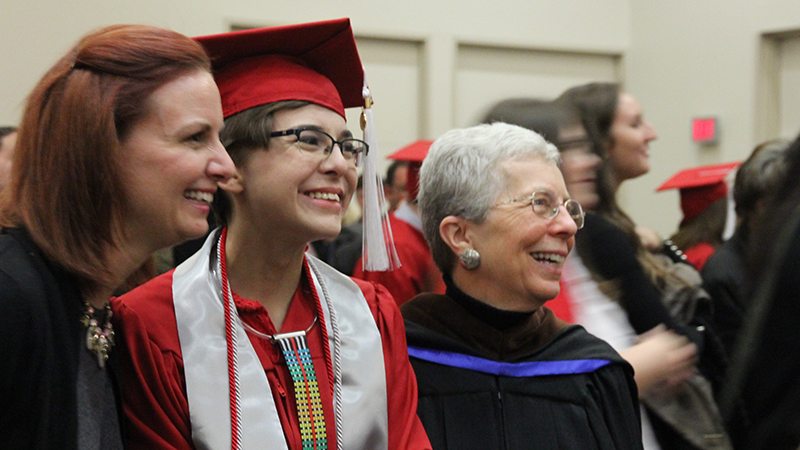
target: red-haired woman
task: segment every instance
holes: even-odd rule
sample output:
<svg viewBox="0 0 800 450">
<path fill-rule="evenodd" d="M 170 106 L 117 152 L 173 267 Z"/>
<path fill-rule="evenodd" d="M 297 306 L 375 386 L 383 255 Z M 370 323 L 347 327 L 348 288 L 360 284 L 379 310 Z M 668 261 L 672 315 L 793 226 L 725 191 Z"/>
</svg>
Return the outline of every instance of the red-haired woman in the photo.
<svg viewBox="0 0 800 450">
<path fill-rule="evenodd" d="M 1 358 L 4 366 L 0 380 L 0 448 L 122 449 L 114 340 L 108 298 L 156 250 L 206 233 L 209 204 L 219 182 L 232 176 L 234 166 L 217 137 L 223 123 L 219 94 L 210 72 L 210 63 L 201 45 L 178 33 L 153 27 L 116 25 L 87 34 L 47 72 L 30 94 L 18 135 L 11 180 L 0 203 L 0 307 L 4 311 L 0 320 Z"/>
</svg>

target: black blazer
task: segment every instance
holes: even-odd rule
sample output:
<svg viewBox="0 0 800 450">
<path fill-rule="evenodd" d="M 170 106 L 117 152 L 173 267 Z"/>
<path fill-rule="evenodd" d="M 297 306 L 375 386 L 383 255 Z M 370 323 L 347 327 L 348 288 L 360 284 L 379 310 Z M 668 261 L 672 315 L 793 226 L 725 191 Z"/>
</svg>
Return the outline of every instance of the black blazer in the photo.
<svg viewBox="0 0 800 450">
<path fill-rule="evenodd" d="M 83 347 L 82 300 L 74 277 L 46 259 L 24 229 L 7 229 L 0 236 L 0 366 L 0 449 L 76 449 L 78 428 L 77 381 L 79 352 Z M 116 398 L 120 398 L 115 373 L 116 361 L 110 358 L 108 368 Z"/>
</svg>

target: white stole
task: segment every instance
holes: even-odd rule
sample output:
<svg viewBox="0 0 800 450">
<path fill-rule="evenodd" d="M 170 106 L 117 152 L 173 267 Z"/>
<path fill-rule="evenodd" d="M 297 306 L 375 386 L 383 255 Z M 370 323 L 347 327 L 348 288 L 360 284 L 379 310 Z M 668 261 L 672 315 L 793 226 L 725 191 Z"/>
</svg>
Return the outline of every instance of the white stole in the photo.
<svg viewBox="0 0 800 450">
<path fill-rule="evenodd" d="M 173 276 L 173 299 L 183 360 L 193 439 L 197 449 L 231 449 L 231 439 L 227 353 L 220 277 L 216 255 L 216 244 L 219 232 L 210 234 L 201 250 L 177 267 Z M 320 299 L 332 355 L 338 350 L 341 361 L 342 380 L 341 393 L 342 404 L 340 412 L 334 401 L 334 410 L 342 416 L 341 428 L 344 449 L 388 449 L 388 420 L 386 380 L 381 337 L 373 316 L 360 288 L 350 279 L 310 255 L 305 255 L 314 269 L 310 271 L 312 283 Z M 257 448 L 288 449 L 268 381 L 263 368 L 239 318 L 235 314 L 234 325 L 237 338 L 242 448 L 247 450 Z M 337 350 L 334 340 L 332 314 L 335 318 L 341 345 Z M 327 288 L 333 312 L 323 295 L 323 285 Z M 334 428 L 334 417 L 325 417 L 328 429 Z"/>
</svg>

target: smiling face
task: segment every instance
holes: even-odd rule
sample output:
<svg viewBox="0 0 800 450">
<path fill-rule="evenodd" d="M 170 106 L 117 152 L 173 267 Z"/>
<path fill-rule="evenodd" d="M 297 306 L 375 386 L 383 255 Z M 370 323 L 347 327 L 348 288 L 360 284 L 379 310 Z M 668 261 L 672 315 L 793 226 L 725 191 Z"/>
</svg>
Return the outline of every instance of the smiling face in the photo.
<svg viewBox="0 0 800 450">
<path fill-rule="evenodd" d="M 154 251 L 183 241 L 201 236 L 208 230 L 207 220 L 213 195 L 217 189 L 217 183 L 232 176 L 234 168 L 230 158 L 219 140 L 219 132 L 223 125 L 220 97 L 212 76 L 207 72 L 198 70 L 173 80 L 154 91 L 148 100 L 148 115 L 135 124 L 120 145 L 120 171 L 126 202 L 122 222 L 128 239 L 143 242 Z"/>
<path fill-rule="evenodd" d="M 611 142 L 608 151 L 608 155 L 615 180 L 619 183 L 626 180 L 638 177 L 647 173 L 650 169 L 648 148 L 649 142 L 657 138 L 657 134 L 651 125 L 643 119 L 641 107 L 632 95 L 622 92 L 620 96 L 610 132 Z"/>
<path fill-rule="evenodd" d="M 568 196 L 564 180 L 557 166 L 538 158 L 534 157 L 520 161 L 510 161 L 500 165 L 508 185 L 496 202 L 497 206 L 491 208 L 485 220 L 479 224 L 466 221 L 466 237 L 472 247 L 479 252 L 481 259 L 480 267 L 467 273 L 465 277 L 473 278 L 471 285 L 478 287 L 467 293 L 497 308 L 516 311 L 532 311 L 557 295 L 559 291 L 559 282 L 564 260 L 573 247 L 577 226 L 563 206 L 559 208 L 559 212 L 553 219 L 546 219 L 535 214 L 529 202 L 501 203 L 518 198 L 526 197 L 538 190 L 551 191 L 562 205 Z"/>
<path fill-rule="evenodd" d="M 337 144 L 328 156 L 305 152 L 298 147 L 296 136 L 272 137 L 268 148 L 252 152 L 245 163 L 239 169 L 241 192 L 234 192 L 234 213 L 231 222 L 244 221 L 250 226 L 261 228 L 273 235 L 278 231 L 282 239 L 292 239 L 292 244 L 301 245 L 320 239 L 333 238 L 339 234 L 343 214 L 347 210 L 357 183 L 356 166 L 344 159 Z M 338 140 L 351 136 L 343 117 L 329 109 L 313 104 L 295 109 L 284 109 L 273 113 L 273 132 L 303 127 L 318 128 Z"/>
</svg>

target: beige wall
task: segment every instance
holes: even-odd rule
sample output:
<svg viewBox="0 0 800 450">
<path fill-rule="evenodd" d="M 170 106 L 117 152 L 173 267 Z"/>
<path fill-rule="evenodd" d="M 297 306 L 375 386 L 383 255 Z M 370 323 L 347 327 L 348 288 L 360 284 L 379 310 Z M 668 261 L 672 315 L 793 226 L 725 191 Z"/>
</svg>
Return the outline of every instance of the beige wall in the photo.
<svg viewBox="0 0 800 450">
<path fill-rule="evenodd" d="M 766 82 L 761 74 L 761 34 L 800 28 L 800 4 L 795 0 L 669 0 L 630 0 L 630 44 L 625 54 L 626 87 L 641 103 L 648 119 L 657 129 L 660 138 L 651 145 L 651 173 L 623 185 L 626 208 L 637 222 L 667 234 L 675 229 L 680 219 L 678 194 L 674 191 L 654 193 L 654 189 L 679 169 L 693 166 L 742 160 L 762 139 L 777 137 L 779 126 L 772 132 L 763 131 L 772 128 L 762 122 L 776 112 L 766 110 L 762 92 Z M 690 118 L 704 115 L 717 115 L 721 126 L 721 140 L 717 146 L 703 147 L 691 142 Z M 799 86 L 783 86 L 790 90 L 800 90 Z"/>
<path fill-rule="evenodd" d="M 599 0 L 591 2 L 572 0 L 505 1 L 490 7 L 488 2 L 449 0 L 409 0 L 401 2 L 355 0 L 326 2 L 302 0 L 280 1 L 248 0 L 138 0 L 134 2 L 117 0 L 80 0 L 67 2 L 56 0 L 5 1 L 0 19 L 0 54 L 4 58 L 0 75 L 0 122 L 5 123 L 18 121 L 24 97 L 47 68 L 83 34 L 94 28 L 113 23 L 143 23 L 171 28 L 189 35 L 200 35 L 228 31 L 232 24 L 257 26 L 286 24 L 343 17 L 351 17 L 356 35 L 414 39 L 427 42 L 426 71 L 449 74 L 455 48 L 460 40 L 550 48 L 620 50 L 628 44 L 627 0 Z M 453 99 L 435 96 L 448 92 L 452 81 L 448 75 L 430 75 L 432 110 L 448 110 Z M 431 134 L 439 134 L 451 127 L 447 119 L 433 119 Z M 621 18 L 622 26 L 608 27 L 603 25 Z"/>
<path fill-rule="evenodd" d="M 392 135 L 393 120 L 381 119 L 379 137 L 385 135 L 388 143 L 381 153 L 388 154 L 407 133 L 418 132 L 420 138 L 433 138 L 466 119 L 457 95 L 459 49 L 493 47 L 533 52 L 552 51 L 616 57 L 620 65 L 616 75 L 639 100 L 661 136 L 652 146 L 652 172 L 623 188 L 623 203 L 636 220 L 665 234 L 673 230 L 679 219 L 677 193 L 653 193 L 656 186 L 681 167 L 742 159 L 764 135 L 763 117 L 770 117 L 759 94 L 760 34 L 800 27 L 800 5 L 794 0 L 671 0 L 518 0 L 498 2 L 467 0 L 348 1 L 180 0 L 82 0 L 70 2 L 51 0 L 5 1 L 0 19 L 0 54 L 4 58 L 0 75 L 0 124 L 17 122 L 25 96 L 45 70 L 85 32 L 110 23 L 147 23 L 194 35 L 227 31 L 231 25 L 275 25 L 350 16 L 357 36 L 372 42 L 389 39 L 399 42 L 398 59 L 418 65 L 416 73 L 403 66 L 398 76 L 419 77 L 418 99 L 404 101 L 400 136 Z M 723 132 L 720 145 L 702 149 L 689 141 L 689 122 L 692 117 L 713 114 L 719 116 Z M 375 76 L 386 78 L 393 61 L 380 61 L 380 56 L 368 63 L 378 65 Z M 420 112 L 412 125 L 406 122 L 414 107 Z M 380 89 L 370 75 L 375 92 Z"/>
</svg>

